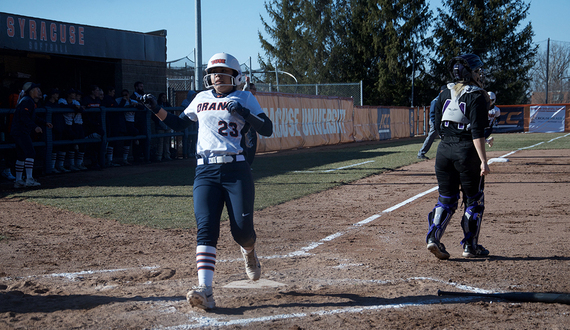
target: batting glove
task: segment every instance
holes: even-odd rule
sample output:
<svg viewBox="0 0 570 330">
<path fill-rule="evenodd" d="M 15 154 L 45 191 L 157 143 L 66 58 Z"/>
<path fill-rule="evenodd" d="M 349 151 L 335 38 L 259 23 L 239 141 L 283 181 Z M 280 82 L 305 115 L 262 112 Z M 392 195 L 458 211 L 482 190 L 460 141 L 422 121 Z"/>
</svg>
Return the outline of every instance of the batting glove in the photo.
<svg viewBox="0 0 570 330">
<path fill-rule="evenodd" d="M 162 107 L 158 105 L 157 102 L 156 98 L 151 94 L 145 94 L 142 99 L 143 103 L 146 107 L 148 109 L 154 113 L 157 114 L 161 108 Z"/>
<path fill-rule="evenodd" d="M 249 116 L 250 112 L 250 110 L 246 108 L 243 107 L 239 102 L 231 101 L 230 101 L 227 106 L 227 108 L 230 113 L 235 112 L 243 117 L 244 119 Z"/>
</svg>

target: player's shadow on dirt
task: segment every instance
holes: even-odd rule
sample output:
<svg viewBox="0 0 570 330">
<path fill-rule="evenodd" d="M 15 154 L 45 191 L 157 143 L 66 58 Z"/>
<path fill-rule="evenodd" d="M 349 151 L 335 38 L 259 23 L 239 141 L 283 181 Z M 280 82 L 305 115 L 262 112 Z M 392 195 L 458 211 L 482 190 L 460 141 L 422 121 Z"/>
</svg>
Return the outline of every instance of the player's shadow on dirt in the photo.
<svg viewBox="0 0 570 330">
<path fill-rule="evenodd" d="M 524 257 L 517 257 L 497 256 L 492 256 L 488 257 L 489 261 L 541 261 L 548 260 L 565 261 L 569 261 L 570 257 L 557 256 L 537 257 L 528 256 Z"/>
<path fill-rule="evenodd" d="M 104 305 L 115 303 L 136 302 L 150 302 L 154 301 L 167 302 L 174 302 L 186 300 L 185 296 L 163 297 L 143 297 L 137 296 L 128 298 L 126 297 L 121 297 L 89 295 L 35 295 L 25 294 L 20 291 L 7 291 L 5 292 L 0 292 L 0 314 L 8 312 L 17 313 L 48 313 L 65 310 L 85 310 Z"/>
<path fill-rule="evenodd" d="M 509 261 L 540 261 L 547 260 L 566 261 L 570 260 L 570 257 L 553 256 L 547 257 L 533 257 L 529 256 L 525 257 L 513 257 L 493 255 L 490 255 L 486 257 L 474 258 L 451 258 L 447 260 L 450 262 L 459 262 L 463 263 L 476 262 L 486 262 Z"/>
<path fill-rule="evenodd" d="M 283 308 L 329 308 L 338 309 L 349 308 L 380 309 L 394 307 L 400 307 L 403 305 L 420 305 L 464 303 L 468 300 L 482 299 L 479 297 L 463 297 L 460 299 L 452 299 L 433 295 L 407 296 L 392 298 L 387 298 L 368 296 L 362 296 L 355 294 L 342 293 L 338 294 L 323 294 L 300 292 L 291 291 L 293 292 L 279 292 L 283 302 L 277 302 L 273 304 L 255 305 L 245 307 L 233 308 L 225 308 L 218 306 L 207 313 L 211 314 L 228 315 L 241 315 L 249 310 L 274 309 L 272 308 L 283 310 Z M 298 301 L 292 301 L 292 299 L 298 299 Z M 308 309 L 307 314 L 312 313 Z"/>
</svg>

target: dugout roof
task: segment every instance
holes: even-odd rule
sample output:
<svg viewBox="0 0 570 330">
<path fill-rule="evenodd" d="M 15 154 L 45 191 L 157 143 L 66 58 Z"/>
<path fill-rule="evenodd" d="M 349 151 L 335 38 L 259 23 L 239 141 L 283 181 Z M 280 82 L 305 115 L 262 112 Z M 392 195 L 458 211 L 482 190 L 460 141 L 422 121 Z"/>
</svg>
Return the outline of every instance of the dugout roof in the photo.
<svg viewBox="0 0 570 330">
<path fill-rule="evenodd" d="M 166 62 L 166 30 L 147 33 L 143 33 L 105 28 L 72 23 L 61 22 L 0 12 L 0 48 L 7 49 L 52 54 L 94 57 L 112 59 L 124 59 L 162 62 Z"/>
</svg>

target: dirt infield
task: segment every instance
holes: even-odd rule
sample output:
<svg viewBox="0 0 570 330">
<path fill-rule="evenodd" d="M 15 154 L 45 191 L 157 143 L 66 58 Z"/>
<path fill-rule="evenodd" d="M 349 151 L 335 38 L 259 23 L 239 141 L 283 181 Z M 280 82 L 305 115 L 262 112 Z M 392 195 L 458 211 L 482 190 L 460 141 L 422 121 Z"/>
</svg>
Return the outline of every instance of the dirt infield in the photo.
<svg viewBox="0 0 570 330">
<path fill-rule="evenodd" d="M 452 255 L 450 260 L 440 261 L 426 250 L 427 215 L 437 200 L 436 181 L 433 171 L 434 160 L 429 160 L 260 211 L 255 214 L 259 253 L 262 265 L 262 281 L 255 285 L 247 281 L 237 245 L 232 241 L 227 223 L 223 223 L 214 286 L 217 308 L 210 312 L 192 309 L 185 300 L 186 291 L 197 282 L 194 256 L 195 232 L 191 230 L 157 230 L 89 217 L 20 200 L 0 198 L 1 233 L 9 238 L 0 242 L 0 329 L 182 329 L 205 328 L 238 329 L 460 329 L 570 329 L 570 305 L 503 301 L 489 298 L 436 296 L 438 290 L 487 293 L 508 292 L 570 292 L 570 222 L 570 150 L 525 150 L 508 156 L 509 162 L 491 164 L 492 174 L 487 177 L 485 194 L 486 208 L 479 242 L 491 251 L 491 257 L 480 259 L 461 258 L 459 214 L 454 216 L 442 241 Z M 490 151 L 488 156 L 497 157 L 506 153 Z"/>
</svg>

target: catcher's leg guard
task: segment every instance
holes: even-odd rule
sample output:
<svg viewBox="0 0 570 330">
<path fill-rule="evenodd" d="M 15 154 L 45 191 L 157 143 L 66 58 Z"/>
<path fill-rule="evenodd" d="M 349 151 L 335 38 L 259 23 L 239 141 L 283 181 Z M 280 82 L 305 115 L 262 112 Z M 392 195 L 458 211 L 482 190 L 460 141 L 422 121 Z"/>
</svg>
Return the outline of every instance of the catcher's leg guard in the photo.
<svg viewBox="0 0 570 330">
<path fill-rule="evenodd" d="M 471 246 L 476 247 L 478 243 L 478 238 L 482 219 L 485 207 L 484 206 L 484 194 L 482 190 L 479 193 L 472 197 L 467 196 L 465 199 L 465 206 L 466 204 L 465 212 L 462 218 L 461 224 L 464 234 L 464 238 L 461 242 L 462 245 L 468 244 Z"/>
<path fill-rule="evenodd" d="M 451 197 L 443 196 L 439 195 L 438 202 L 432 211 L 428 215 L 429 228 L 428 232 L 426 236 L 426 243 L 429 243 L 429 239 L 434 239 L 439 242 L 444 233 L 450 219 L 456 210 L 458 205 L 458 201 L 459 195 Z"/>
</svg>

